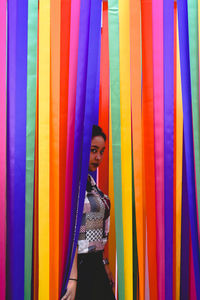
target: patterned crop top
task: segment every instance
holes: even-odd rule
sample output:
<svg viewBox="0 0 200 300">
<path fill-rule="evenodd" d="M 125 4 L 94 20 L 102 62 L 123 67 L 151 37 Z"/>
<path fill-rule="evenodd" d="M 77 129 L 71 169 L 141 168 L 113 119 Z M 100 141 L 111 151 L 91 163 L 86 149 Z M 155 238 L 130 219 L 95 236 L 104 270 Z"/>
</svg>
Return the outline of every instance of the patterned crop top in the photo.
<svg viewBox="0 0 200 300">
<path fill-rule="evenodd" d="M 97 186 L 93 178 L 88 174 L 88 179 L 86 191 L 85 198 L 83 213 L 79 236 L 78 245 L 78 254 L 98 251 L 103 250 L 108 238 L 110 222 L 110 202 L 109 198 L 100 191 Z"/>
</svg>

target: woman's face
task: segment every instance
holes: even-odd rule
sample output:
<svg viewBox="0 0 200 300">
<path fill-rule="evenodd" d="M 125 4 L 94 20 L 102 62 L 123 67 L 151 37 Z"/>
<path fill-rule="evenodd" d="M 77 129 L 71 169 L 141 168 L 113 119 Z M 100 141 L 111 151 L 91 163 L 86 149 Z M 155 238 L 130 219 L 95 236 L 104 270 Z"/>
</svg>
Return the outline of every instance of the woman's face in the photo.
<svg viewBox="0 0 200 300">
<path fill-rule="evenodd" d="M 96 170 L 101 163 L 102 161 L 105 148 L 105 141 L 103 137 L 101 136 L 96 136 L 92 139 L 91 143 L 90 156 L 89 167 L 89 171 L 93 172 L 96 171 Z"/>
</svg>

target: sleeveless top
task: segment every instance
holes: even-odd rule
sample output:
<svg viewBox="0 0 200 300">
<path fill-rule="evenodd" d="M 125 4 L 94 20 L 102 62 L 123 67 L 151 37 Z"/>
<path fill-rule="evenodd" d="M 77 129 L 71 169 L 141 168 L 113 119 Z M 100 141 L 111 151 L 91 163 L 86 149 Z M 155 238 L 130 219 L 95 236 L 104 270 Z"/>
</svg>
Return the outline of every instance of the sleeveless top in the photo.
<svg viewBox="0 0 200 300">
<path fill-rule="evenodd" d="M 97 186 L 92 176 L 88 175 L 88 179 L 86 191 L 85 198 L 83 213 L 79 236 L 78 245 L 78 254 L 93 252 L 99 251 L 103 250 L 108 238 L 110 223 L 110 201 L 108 196 L 104 195 L 100 189 Z"/>
</svg>

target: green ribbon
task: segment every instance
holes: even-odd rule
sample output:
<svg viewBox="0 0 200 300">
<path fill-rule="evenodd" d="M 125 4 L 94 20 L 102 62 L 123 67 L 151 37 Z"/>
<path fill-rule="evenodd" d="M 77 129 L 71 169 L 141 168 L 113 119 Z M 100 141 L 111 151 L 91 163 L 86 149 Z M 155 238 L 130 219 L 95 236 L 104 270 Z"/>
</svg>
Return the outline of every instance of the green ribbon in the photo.
<svg viewBox="0 0 200 300">
<path fill-rule="evenodd" d="M 191 83 L 192 103 L 193 129 L 194 148 L 195 160 L 196 184 L 197 190 L 198 208 L 199 222 L 200 220 L 200 136 L 199 103 L 199 74 L 198 41 L 198 0 L 188 0 L 188 14 L 189 36 L 189 42 L 190 64 Z"/>
<path fill-rule="evenodd" d="M 134 171 L 132 173 L 132 223 L 133 221 L 132 227 L 133 245 L 133 300 L 137 300 L 138 299 L 137 294 L 138 296 L 138 264 L 137 245 L 137 241 L 136 222 L 136 215 L 135 202 L 135 198 L 134 179 Z M 133 157 L 133 152 L 132 154 L 132 170 L 134 170 L 134 164 Z"/>
<path fill-rule="evenodd" d="M 119 15 L 118 0 L 109 0 L 108 3 L 109 34 L 109 48 L 110 70 L 110 78 L 111 100 L 111 112 L 112 134 L 113 163 L 114 189 L 115 211 L 116 238 L 117 254 L 118 276 L 118 285 L 119 299 L 121 300 L 125 299 L 124 274 L 124 259 L 123 236 L 123 228 L 122 205 L 122 190 L 121 167 L 121 133 L 120 110 L 120 88 L 119 65 Z"/>
<path fill-rule="evenodd" d="M 24 295 L 24 299 L 31 300 L 32 286 L 32 264 L 33 242 L 33 214 L 34 192 L 34 169 L 35 147 L 35 130 L 36 108 L 36 89 L 37 67 L 37 41 L 38 19 L 38 1 L 32 0 L 28 0 L 28 49 L 27 72 L 27 122 L 26 145 L 26 199 L 25 222 L 25 258 Z"/>
</svg>

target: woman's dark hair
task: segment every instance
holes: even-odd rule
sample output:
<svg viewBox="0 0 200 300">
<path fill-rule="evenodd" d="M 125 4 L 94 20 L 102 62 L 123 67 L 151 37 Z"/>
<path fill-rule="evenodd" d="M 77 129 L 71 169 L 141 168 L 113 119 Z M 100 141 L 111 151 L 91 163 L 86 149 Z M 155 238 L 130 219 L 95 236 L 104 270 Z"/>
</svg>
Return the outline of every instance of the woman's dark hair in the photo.
<svg viewBox="0 0 200 300">
<path fill-rule="evenodd" d="M 92 134 L 92 138 L 97 137 L 95 136 L 99 136 L 103 137 L 104 141 L 106 141 L 106 136 L 102 129 L 102 128 L 97 125 L 93 125 Z"/>
</svg>

